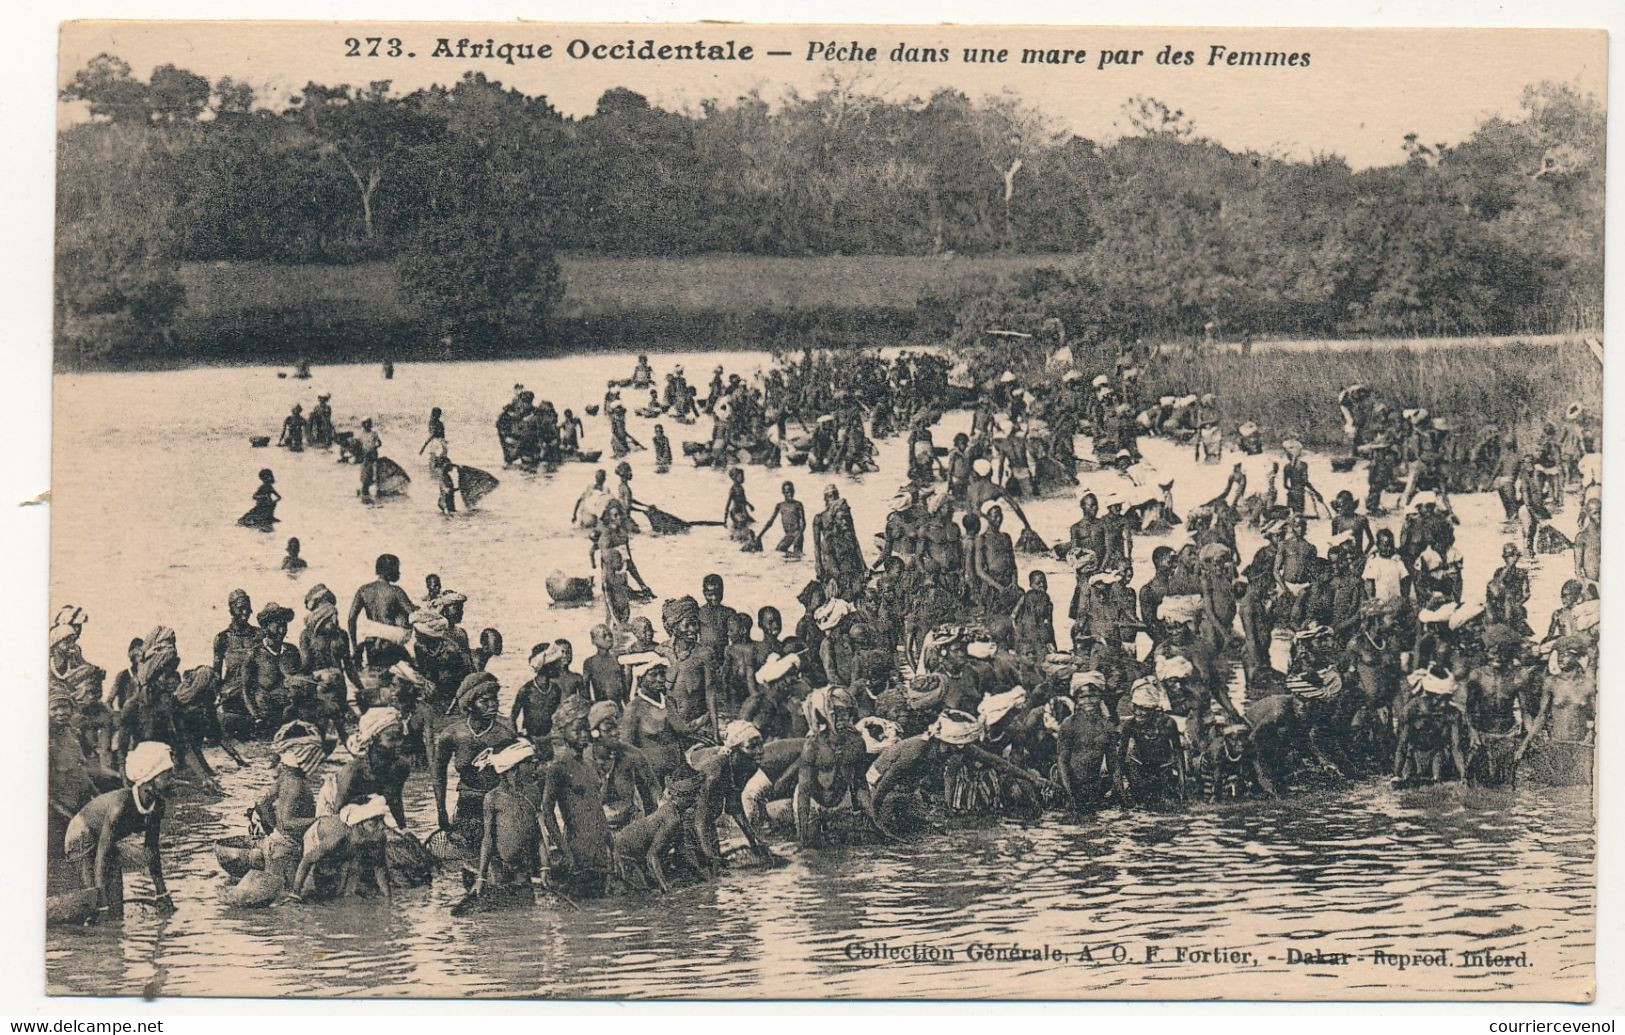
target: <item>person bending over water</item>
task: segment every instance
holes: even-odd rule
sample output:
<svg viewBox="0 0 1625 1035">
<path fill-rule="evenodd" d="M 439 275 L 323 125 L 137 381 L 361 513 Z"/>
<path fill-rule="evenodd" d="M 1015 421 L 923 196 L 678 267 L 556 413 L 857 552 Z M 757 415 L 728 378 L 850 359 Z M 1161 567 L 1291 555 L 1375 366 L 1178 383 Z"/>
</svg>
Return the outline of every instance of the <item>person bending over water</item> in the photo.
<svg viewBox="0 0 1625 1035">
<path fill-rule="evenodd" d="M 63 846 L 70 865 L 77 862 L 83 887 L 97 889 L 99 915 L 122 920 L 125 905 L 123 867 L 119 842 L 125 838 L 138 833 L 143 835 L 148 870 L 158 907 L 166 912 L 175 909 L 164 877 L 160 848 L 167 793 L 172 785 L 174 762 L 169 746 L 148 740 L 134 746 L 127 755 L 124 775 L 130 786 L 98 795 L 85 805 L 68 825 Z"/>
<path fill-rule="evenodd" d="M 392 900 L 387 851 L 387 828 L 393 824 L 389 805 L 382 796 L 374 795 L 359 802 L 344 806 L 338 814 L 320 817 L 304 833 L 303 852 L 289 897 L 300 902 L 308 895 L 323 898 L 333 898 L 360 893 L 363 874 L 371 877 L 374 887 L 383 897 L 387 906 Z"/>
<path fill-rule="evenodd" d="M 395 708 L 379 706 L 367 709 L 357 722 L 357 730 L 346 745 L 352 758 L 324 781 L 317 798 L 318 815 L 334 815 L 343 807 L 377 795 L 384 799 L 398 826 L 405 826 L 403 788 L 411 767 L 401 754 L 405 733 L 400 714 Z"/>
<path fill-rule="evenodd" d="M 968 714 L 949 710 L 940 715 L 925 733 L 900 740 L 884 750 L 870 767 L 867 774 L 877 826 L 889 836 L 897 837 L 900 827 L 922 825 L 923 817 L 914 793 L 944 768 L 944 763 L 959 758 L 980 763 L 1011 779 L 1028 785 L 1036 801 L 1036 784 L 1033 774 L 978 746 L 984 730 L 980 720 Z"/>
<path fill-rule="evenodd" d="M 721 745 L 718 749 L 702 751 L 703 756 L 693 768 L 699 774 L 702 791 L 693 813 L 693 831 L 704 862 L 714 873 L 725 864 L 717 836 L 718 824 L 725 814 L 732 818 L 754 854 L 764 863 L 773 863 L 779 860 L 761 838 L 747 814 L 742 794 L 759 767 L 765 743 L 759 731 L 752 723 L 735 719 L 722 732 Z"/>
</svg>

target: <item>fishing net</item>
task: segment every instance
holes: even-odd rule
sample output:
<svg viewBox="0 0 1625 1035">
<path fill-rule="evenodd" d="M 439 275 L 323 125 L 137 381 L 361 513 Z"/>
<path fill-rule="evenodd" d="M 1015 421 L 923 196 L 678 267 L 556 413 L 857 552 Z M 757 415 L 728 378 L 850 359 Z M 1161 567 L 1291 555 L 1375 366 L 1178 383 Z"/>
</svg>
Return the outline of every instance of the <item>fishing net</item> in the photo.
<svg viewBox="0 0 1625 1035">
<path fill-rule="evenodd" d="M 689 523 L 673 515 L 651 506 L 645 512 L 652 533 L 659 535 L 681 534 L 690 531 Z"/>
<path fill-rule="evenodd" d="M 501 484 L 496 477 L 482 470 L 464 465 L 459 465 L 459 485 L 467 505 L 472 506 L 495 490 Z"/>
<path fill-rule="evenodd" d="M 403 886 L 414 887 L 428 884 L 439 863 L 439 857 L 409 833 L 392 829 L 387 832 L 385 851 L 392 879 L 400 882 Z"/>
<path fill-rule="evenodd" d="M 462 838 L 445 830 L 437 830 L 427 840 L 424 849 L 429 857 L 439 863 L 461 863 L 470 856 Z"/>
<path fill-rule="evenodd" d="M 1573 544 L 1565 535 L 1550 525 L 1542 524 L 1536 534 L 1535 544 L 1537 552 L 1544 554 L 1554 554 L 1566 552 L 1572 550 Z"/>
<path fill-rule="evenodd" d="M 1050 553 L 1051 549 L 1038 535 L 1032 528 L 1028 527 L 1023 530 L 1017 541 L 1017 549 L 1024 553 L 1041 555 Z"/>
<path fill-rule="evenodd" d="M 400 495 L 406 492 L 411 480 L 406 471 L 394 461 L 385 457 L 379 457 L 376 462 L 375 486 L 378 495 Z"/>
<path fill-rule="evenodd" d="M 1515 778 L 1519 784 L 1550 787 L 1585 785 L 1592 783 L 1593 776 L 1595 745 L 1590 743 L 1548 740 L 1536 743 L 1517 765 Z"/>
</svg>

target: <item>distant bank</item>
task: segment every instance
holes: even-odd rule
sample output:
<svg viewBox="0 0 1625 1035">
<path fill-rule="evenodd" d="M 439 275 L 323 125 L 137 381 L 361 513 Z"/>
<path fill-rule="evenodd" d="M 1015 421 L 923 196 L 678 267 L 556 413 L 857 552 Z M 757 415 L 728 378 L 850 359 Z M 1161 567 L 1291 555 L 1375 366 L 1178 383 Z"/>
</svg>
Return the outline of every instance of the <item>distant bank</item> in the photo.
<svg viewBox="0 0 1625 1035">
<path fill-rule="evenodd" d="M 1083 261 L 1078 255 L 782 257 L 710 254 L 681 257 L 560 256 L 566 294 L 558 313 L 536 339 L 534 355 L 605 350 L 687 351 L 821 347 L 919 347 L 941 343 L 951 327 L 951 315 L 932 306 L 933 300 L 1034 267 L 1075 268 Z M 140 357 L 135 365 L 148 369 L 202 364 L 291 363 L 304 356 L 314 363 L 501 358 L 434 339 L 422 327 L 410 299 L 403 295 L 389 262 L 348 265 L 282 265 L 260 262 L 188 263 L 180 268 L 187 297 L 165 354 Z M 1436 337 L 1327 340 L 1261 335 L 1253 346 L 1260 351 L 1299 347 L 1350 349 L 1527 343 L 1553 346 L 1601 334 Z M 1214 343 L 1222 351 L 1239 348 L 1235 335 L 1220 329 Z"/>
<path fill-rule="evenodd" d="M 942 340 L 942 329 L 921 316 L 920 299 L 1031 267 L 1077 265 L 1076 256 L 946 257 L 875 256 L 790 258 L 714 254 L 671 258 L 559 257 L 566 291 L 562 306 L 535 340 L 536 355 L 612 349 L 685 350 L 827 347 L 922 345 Z M 184 264 L 180 270 L 187 297 L 174 331 L 173 366 L 194 362 L 290 362 L 304 355 L 314 362 L 495 358 L 431 338 L 386 261 L 337 266 L 213 262 Z"/>
</svg>

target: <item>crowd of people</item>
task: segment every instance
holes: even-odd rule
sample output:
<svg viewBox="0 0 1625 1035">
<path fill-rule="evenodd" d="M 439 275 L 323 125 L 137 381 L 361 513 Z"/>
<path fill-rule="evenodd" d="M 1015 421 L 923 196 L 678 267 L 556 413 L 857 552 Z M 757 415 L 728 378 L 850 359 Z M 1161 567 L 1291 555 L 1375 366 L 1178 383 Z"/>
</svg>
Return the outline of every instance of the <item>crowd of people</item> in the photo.
<svg viewBox="0 0 1625 1035">
<path fill-rule="evenodd" d="M 1507 431 L 1482 432 L 1351 385 L 1338 395 L 1348 446 L 1330 469 L 1366 467 L 1368 492 L 1321 495 L 1300 442 L 1285 438 L 1262 489 L 1234 462 L 1222 492 L 1182 514 L 1141 449 L 1149 436 L 1188 444 L 1201 464 L 1270 452 L 1252 422 L 1222 430 L 1211 394 L 1147 395 L 1142 386 L 1154 356 L 1127 346 L 1111 370 L 1093 375 L 1070 366 L 1032 377 L 909 353 L 893 358 L 803 353 L 751 381 L 717 367 L 703 399 L 677 367 L 659 390 L 647 358 L 607 390 L 602 409 L 616 458 L 637 449 L 620 391 L 651 392 L 641 418 L 713 425 L 683 456 L 733 473 L 721 525 L 748 552 L 778 525 L 777 552 L 800 558 L 810 530 L 813 577 L 791 598 L 748 614 L 729 607 L 721 574 L 655 606 L 660 627 L 633 605 L 652 596 L 630 556 L 633 515 L 661 516 L 632 496 L 630 465 L 600 473 L 572 516 L 588 540 L 604 611 L 581 666 L 568 639 L 534 644 L 524 685 L 504 688 L 486 667 L 505 650 L 500 631 L 462 627 L 468 597 L 428 575 L 420 598 L 403 589 L 401 560 L 384 553 L 343 614 L 327 585 L 310 587 L 296 643 L 293 610 L 233 591 L 209 660 L 183 666 L 172 630 L 159 627 L 134 640 L 113 675 L 81 655 L 82 609 L 65 604 L 50 626 L 50 865 L 53 918 L 78 921 L 123 913 L 122 840 L 142 835 L 156 906 L 168 907 L 160 835 L 177 768 L 193 783 L 214 786 L 213 751 L 243 766 L 267 750 L 274 763 L 243 840 L 219 849 L 240 905 L 374 893 L 429 876 L 428 858 L 461 870 L 470 909 L 530 902 L 541 892 L 575 899 L 714 877 L 737 854 L 771 865 L 779 830 L 801 843 L 919 836 L 959 816 L 1015 816 L 1267 797 L 1378 774 L 1404 786 L 1455 781 L 1505 787 L 1537 769 L 1553 783 L 1590 779 L 1598 645 L 1600 493 L 1595 419 L 1575 405 L 1526 449 Z M 867 551 L 837 478 L 809 520 L 790 480 L 760 531 L 738 465 L 797 466 L 832 477 L 878 470 L 875 441 L 906 434 L 907 478 Z M 583 423 L 519 386 L 496 424 L 506 462 L 535 467 L 580 455 Z M 1465 494 L 1495 492 L 1505 510 L 1503 562 L 1483 586 L 1465 584 L 1455 505 Z M 1021 501 L 1071 492 L 1087 470 L 1115 488 L 1083 493 L 1066 538 L 1047 543 L 1029 522 Z M 1529 611 L 1532 568 L 1572 559 L 1574 571 L 1542 626 Z M 432 785 L 436 829 L 411 835 L 403 795 L 410 779 Z M 1076 583 L 1059 614 L 1046 575 L 1021 554 L 1064 560 Z M 938 447 L 931 432 L 950 406 L 971 411 L 971 430 Z M 1554 513 L 1580 508 L 1572 540 L 1551 525 Z M 291 423 L 282 444 L 299 449 L 307 426 Z M 725 818 L 743 843 L 723 848 Z"/>
</svg>

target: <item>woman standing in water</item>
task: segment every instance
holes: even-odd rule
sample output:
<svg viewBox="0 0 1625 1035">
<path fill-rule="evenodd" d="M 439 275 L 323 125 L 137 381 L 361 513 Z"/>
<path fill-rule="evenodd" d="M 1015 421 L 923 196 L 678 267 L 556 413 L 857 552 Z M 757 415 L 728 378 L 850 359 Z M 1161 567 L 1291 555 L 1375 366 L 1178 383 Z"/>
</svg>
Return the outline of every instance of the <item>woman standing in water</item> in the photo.
<svg viewBox="0 0 1625 1035">
<path fill-rule="evenodd" d="M 448 450 L 441 408 L 435 407 L 431 409 L 427 425 L 428 431 L 427 437 L 420 449 L 419 456 L 427 452 L 431 466 L 438 460 L 446 459 Z"/>
<path fill-rule="evenodd" d="M 333 434 L 332 413 L 329 401 L 331 394 L 320 394 L 307 422 L 308 443 L 314 448 L 330 448 L 333 442 Z"/>
<path fill-rule="evenodd" d="M 254 507 L 239 519 L 239 525 L 269 532 L 277 521 L 275 514 L 276 507 L 281 498 L 274 486 L 275 480 L 273 472 L 269 469 L 263 469 L 259 472 L 260 484 L 253 494 Z"/>
</svg>

